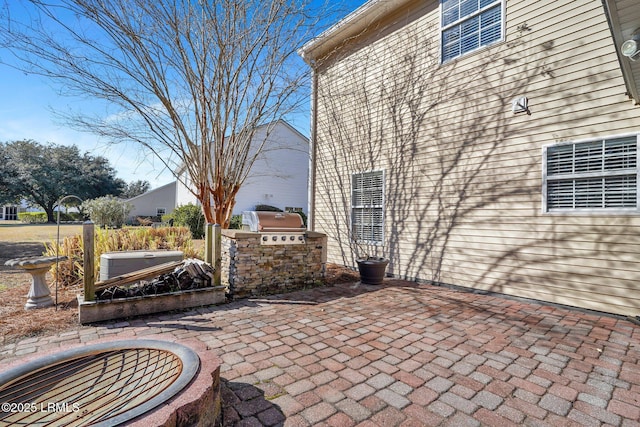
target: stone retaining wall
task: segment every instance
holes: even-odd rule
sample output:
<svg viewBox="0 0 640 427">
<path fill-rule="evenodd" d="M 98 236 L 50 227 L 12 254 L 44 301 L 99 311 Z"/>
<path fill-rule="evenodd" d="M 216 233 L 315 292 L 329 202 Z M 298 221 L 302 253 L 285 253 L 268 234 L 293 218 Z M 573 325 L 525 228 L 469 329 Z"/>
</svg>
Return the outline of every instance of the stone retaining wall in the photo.
<svg viewBox="0 0 640 427">
<path fill-rule="evenodd" d="M 222 255 L 221 270 L 222 284 L 227 287 L 230 297 L 235 298 L 283 293 L 324 284 L 324 276 L 326 260 L 326 248 L 327 238 L 325 234 L 314 232 L 306 232 L 306 244 L 280 245 L 260 245 L 260 233 L 237 230 L 222 230 Z"/>
</svg>

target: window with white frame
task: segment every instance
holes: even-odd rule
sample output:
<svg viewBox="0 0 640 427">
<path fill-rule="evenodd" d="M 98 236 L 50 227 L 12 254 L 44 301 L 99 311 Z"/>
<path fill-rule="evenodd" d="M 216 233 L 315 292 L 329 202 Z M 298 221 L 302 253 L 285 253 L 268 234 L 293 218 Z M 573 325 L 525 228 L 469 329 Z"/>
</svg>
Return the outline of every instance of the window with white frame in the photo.
<svg viewBox="0 0 640 427">
<path fill-rule="evenodd" d="M 560 144 L 546 147 L 543 154 L 544 170 L 544 208 L 545 212 L 562 211 L 586 211 L 603 210 L 638 211 L 638 134 L 576 143 Z"/>
<path fill-rule="evenodd" d="M 503 39 L 504 15 L 503 0 L 440 0 L 441 8 L 441 62 L 445 62 L 487 45 Z"/>
<path fill-rule="evenodd" d="M 352 197 L 351 219 L 352 235 L 354 239 L 364 243 L 377 244 L 383 244 L 384 214 L 384 171 L 370 171 L 368 172 L 352 174 L 352 187 L 351 191 Z"/>
</svg>

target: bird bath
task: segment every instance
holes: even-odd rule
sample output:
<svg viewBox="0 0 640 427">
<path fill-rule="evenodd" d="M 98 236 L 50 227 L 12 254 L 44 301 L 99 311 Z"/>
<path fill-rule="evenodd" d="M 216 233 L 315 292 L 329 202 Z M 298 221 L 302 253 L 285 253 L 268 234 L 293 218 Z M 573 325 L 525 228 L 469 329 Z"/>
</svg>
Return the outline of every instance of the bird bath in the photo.
<svg viewBox="0 0 640 427">
<path fill-rule="evenodd" d="M 31 274 L 32 280 L 25 309 L 32 309 L 48 307 L 55 304 L 51 296 L 50 291 L 46 283 L 46 274 L 53 264 L 57 261 L 68 259 L 65 257 L 27 257 L 12 259 L 5 262 L 6 265 L 20 268 Z"/>
</svg>

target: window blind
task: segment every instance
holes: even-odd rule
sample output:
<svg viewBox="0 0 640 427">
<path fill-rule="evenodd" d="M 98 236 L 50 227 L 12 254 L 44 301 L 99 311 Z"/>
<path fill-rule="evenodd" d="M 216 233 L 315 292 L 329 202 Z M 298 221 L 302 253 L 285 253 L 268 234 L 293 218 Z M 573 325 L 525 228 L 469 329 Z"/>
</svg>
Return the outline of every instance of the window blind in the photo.
<svg viewBox="0 0 640 427">
<path fill-rule="evenodd" d="M 383 239 L 384 185 L 384 176 L 383 171 L 373 171 L 352 175 L 352 212 L 351 216 L 353 237 L 358 240 L 371 243 L 382 243 Z"/>
<path fill-rule="evenodd" d="M 502 35 L 502 2 L 498 0 L 442 0 L 441 5 L 442 51 L 442 61 L 444 62 L 486 45 L 490 44 L 501 39 Z"/>
<path fill-rule="evenodd" d="M 636 136 L 562 145 L 548 147 L 546 151 L 546 200 L 547 210 L 627 208 L 637 209 L 637 163 L 638 145 Z"/>
</svg>

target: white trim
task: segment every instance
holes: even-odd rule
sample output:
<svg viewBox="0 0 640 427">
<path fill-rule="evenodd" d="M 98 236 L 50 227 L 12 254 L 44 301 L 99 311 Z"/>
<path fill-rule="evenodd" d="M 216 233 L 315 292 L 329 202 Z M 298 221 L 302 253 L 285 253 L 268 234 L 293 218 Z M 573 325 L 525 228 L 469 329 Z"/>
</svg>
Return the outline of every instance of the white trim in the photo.
<svg viewBox="0 0 640 427">
<path fill-rule="evenodd" d="M 307 42 L 297 51 L 306 63 L 312 64 L 325 53 L 329 51 L 350 38 L 356 36 L 365 30 L 373 24 L 394 11 L 408 4 L 412 0 L 369 0 L 332 26 Z"/>
<path fill-rule="evenodd" d="M 506 37 L 506 0 L 494 0 L 494 3 L 465 16 L 464 18 L 460 18 L 454 22 L 443 26 L 443 0 L 439 0 L 439 20 L 438 24 L 439 32 L 439 60 L 441 65 L 442 65 L 466 56 L 488 47 L 504 41 Z M 478 47 L 466 52 L 445 60 L 443 57 L 443 32 L 458 25 L 467 20 L 479 15 L 484 12 L 495 7 L 499 1 L 500 5 L 501 14 L 500 31 L 500 38 L 490 43 L 484 45 L 480 44 Z"/>
<path fill-rule="evenodd" d="M 558 142 L 542 146 L 542 213 L 546 215 L 562 215 L 566 214 L 577 215 L 596 215 L 600 214 L 613 215 L 637 215 L 640 211 L 640 132 L 627 133 L 588 138 L 578 140 Z M 636 180 L 636 206 L 627 208 L 622 207 L 608 208 L 557 208 L 550 211 L 548 207 L 548 187 L 549 181 L 547 175 L 548 162 L 547 157 L 549 148 L 582 144 L 591 142 L 604 141 L 615 139 L 629 138 L 636 137 L 636 164 L 635 168 Z M 600 173 L 575 173 L 567 174 L 566 179 L 575 178 L 604 177 L 608 176 L 623 175 L 632 176 L 632 173 L 626 173 L 601 171 Z M 562 179 L 561 175 L 558 179 Z"/>
<path fill-rule="evenodd" d="M 384 169 L 373 169 L 375 170 L 360 171 L 351 173 L 350 178 L 350 216 L 349 214 L 350 221 L 349 225 L 351 238 L 355 240 L 354 229 L 354 209 L 362 209 L 361 205 L 354 205 L 353 201 L 353 189 L 354 191 L 353 182 L 354 176 L 359 175 L 381 173 L 381 183 L 382 181 L 381 190 L 381 204 L 375 206 L 376 209 L 380 209 L 381 216 L 381 220 L 379 223 L 379 227 L 381 228 L 380 241 L 374 240 L 361 240 L 361 243 L 374 246 L 384 246 L 385 240 L 385 216 L 386 196 L 385 192 L 386 184 L 385 186 L 386 174 Z"/>
</svg>

